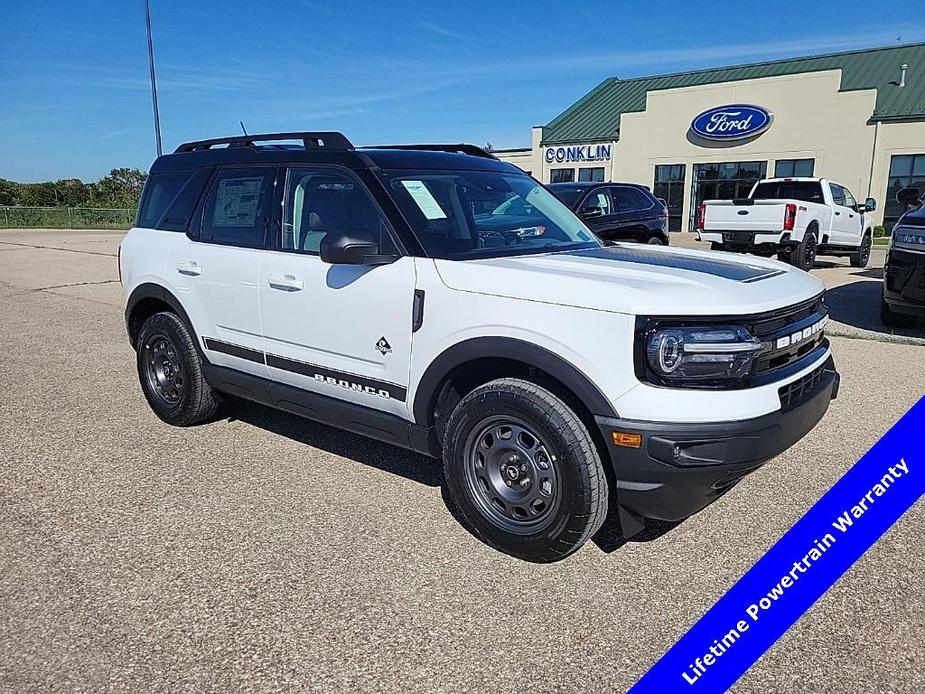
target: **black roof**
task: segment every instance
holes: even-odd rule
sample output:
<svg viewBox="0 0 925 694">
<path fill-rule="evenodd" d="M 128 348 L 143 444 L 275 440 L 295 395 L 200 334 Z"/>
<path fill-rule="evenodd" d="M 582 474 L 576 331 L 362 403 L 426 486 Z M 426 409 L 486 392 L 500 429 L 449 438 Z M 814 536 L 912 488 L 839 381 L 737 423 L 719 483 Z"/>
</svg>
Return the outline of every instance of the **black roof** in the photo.
<svg viewBox="0 0 925 694">
<path fill-rule="evenodd" d="M 637 188 L 648 191 L 648 187 L 642 184 L 622 182 L 604 182 L 598 181 L 594 182 L 584 181 L 578 182 L 563 182 L 547 184 L 546 187 L 555 190 L 565 190 L 569 189 L 577 191 L 586 190 L 594 187 L 603 186 L 625 186 Z"/>
<path fill-rule="evenodd" d="M 296 132 L 237 136 L 197 141 L 181 144 L 174 153 L 161 156 L 152 164 L 151 173 L 192 171 L 207 166 L 227 164 L 249 164 L 318 163 L 337 164 L 354 169 L 383 168 L 393 169 L 476 170 L 524 174 L 518 167 L 501 161 L 474 145 L 462 144 L 439 144 L 393 145 L 377 147 L 354 147 L 346 137 L 336 132 Z M 295 141 L 295 144 L 282 144 L 281 141 Z"/>
</svg>

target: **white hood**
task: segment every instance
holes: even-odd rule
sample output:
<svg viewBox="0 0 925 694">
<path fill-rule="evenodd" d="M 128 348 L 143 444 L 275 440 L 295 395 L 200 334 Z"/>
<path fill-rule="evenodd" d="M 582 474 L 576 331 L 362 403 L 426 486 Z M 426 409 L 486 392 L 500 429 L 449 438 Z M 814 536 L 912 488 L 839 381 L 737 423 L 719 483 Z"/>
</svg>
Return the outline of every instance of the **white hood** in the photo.
<svg viewBox="0 0 925 694">
<path fill-rule="evenodd" d="M 446 285 L 456 290 L 636 315 L 739 315 L 759 313 L 787 306 L 814 297 L 823 291 L 823 283 L 809 274 L 774 260 L 686 249 L 624 244 L 599 249 L 463 261 L 435 260 L 437 271 Z"/>
</svg>

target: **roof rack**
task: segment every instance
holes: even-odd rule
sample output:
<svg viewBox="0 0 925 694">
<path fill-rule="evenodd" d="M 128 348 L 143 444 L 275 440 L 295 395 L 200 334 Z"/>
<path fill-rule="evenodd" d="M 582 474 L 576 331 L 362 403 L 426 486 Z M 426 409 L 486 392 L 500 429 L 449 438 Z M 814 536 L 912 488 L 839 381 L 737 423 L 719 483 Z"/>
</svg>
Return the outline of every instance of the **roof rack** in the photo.
<svg viewBox="0 0 925 694">
<path fill-rule="evenodd" d="M 407 150 L 430 151 L 439 151 L 451 153 L 458 153 L 486 158 L 490 158 L 497 159 L 492 154 L 480 147 L 470 144 L 461 143 L 457 144 L 419 144 L 389 145 L 369 147 L 363 147 L 370 149 L 392 149 Z"/>
<path fill-rule="evenodd" d="M 174 153 L 208 150 L 217 145 L 226 145 L 230 147 L 256 147 L 255 143 L 279 140 L 302 140 L 305 149 L 314 149 L 337 150 L 345 151 L 354 149 L 353 145 L 343 134 L 333 131 L 320 131 L 316 132 L 295 132 L 264 134 L 244 135 L 196 141 L 184 143 L 178 146 Z"/>
</svg>

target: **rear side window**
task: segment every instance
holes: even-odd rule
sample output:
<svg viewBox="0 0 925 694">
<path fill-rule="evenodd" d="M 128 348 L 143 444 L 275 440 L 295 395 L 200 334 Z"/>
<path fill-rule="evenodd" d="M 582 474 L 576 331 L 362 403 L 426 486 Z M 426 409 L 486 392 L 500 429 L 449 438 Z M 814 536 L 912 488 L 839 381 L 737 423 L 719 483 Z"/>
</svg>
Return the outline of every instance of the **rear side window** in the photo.
<svg viewBox="0 0 925 694">
<path fill-rule="evenodd" d="M 654 206 L 652 201 L 638 189 L 631 187 L 622 187 L 611 187 L 611 192 L 614 202 L 614 207 L 618 213 L 634 212 L 648 209 Z"/>
<path fill-rule="evenodd" d="M 845 206 L 845 199 L 844 190 L 841 186 L 836 184 L 830 183 L 829 185 L 833 200 L 833 204 L 841 206 Z"/>
<path fill-rule="evenodd" d="M 220 171 L 211 189 L 204 208 L 200 241 L 246 247 L 262 247 L 270 223 L 271 207 L 270 201 L 276 169 L 272 167 L 254 167 L 253 168 L 225 169 Z"/>
<path fill-rule="evenodd" d="M 168 174 L 152 174 L 146 182 L 142 201 L 136 225 L 140 227 L 155 228 L 180 190 L 189 179 L 191 174 L 187 173 L 172 173 Z"/>
<path fill-rule="evenodd" d="M 752 196 L 755 199 L 793 199 L 808 202 L 822 203 L 824 200 L 821 185 L 817 182 L 764 182 L 758 184 Z"/>
<path fill-rule="evenodd" d="M 172 231 L 186 231 L 191 217 L 211 173 L 212 168 L 205 168 L 192 173 L 156 174 L 151 176 L 145 189 L 137 226 Z"/>
</svg>

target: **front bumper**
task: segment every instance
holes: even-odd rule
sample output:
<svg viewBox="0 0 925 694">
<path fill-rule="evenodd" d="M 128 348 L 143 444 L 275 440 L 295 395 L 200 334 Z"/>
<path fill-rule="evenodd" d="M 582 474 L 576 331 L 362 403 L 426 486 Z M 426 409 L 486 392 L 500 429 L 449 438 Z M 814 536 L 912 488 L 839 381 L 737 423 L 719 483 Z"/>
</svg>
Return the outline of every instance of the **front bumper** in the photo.
<svg viewBox="0 0 925 694">
<path fill-rule="evenodd" d="M 895 310 L 910 314 L 925 315 L 925 252 L 911 251 L 895 248 L 891 248 L 884 269 L 884 300 Z"/>
<path fill-rule="evenodd" d="M 621 515 L 627 512 L 633 517 L 672 521 L 682 520 L 704 508 L 730 489 L 747 474 L 795 444 L 817 424 L 838 392 L 840 378 L 831 355 L 823 364 L 799 379 L 778 389 L 782 407 L 776 412 L 748 420 L 712 423 L 678 424 L 598 417 L 597 422 L 610 451 Z M 640 448 L 619 447 L 611 444 L 613 431 L 641 435 Z"/>
</svg>

